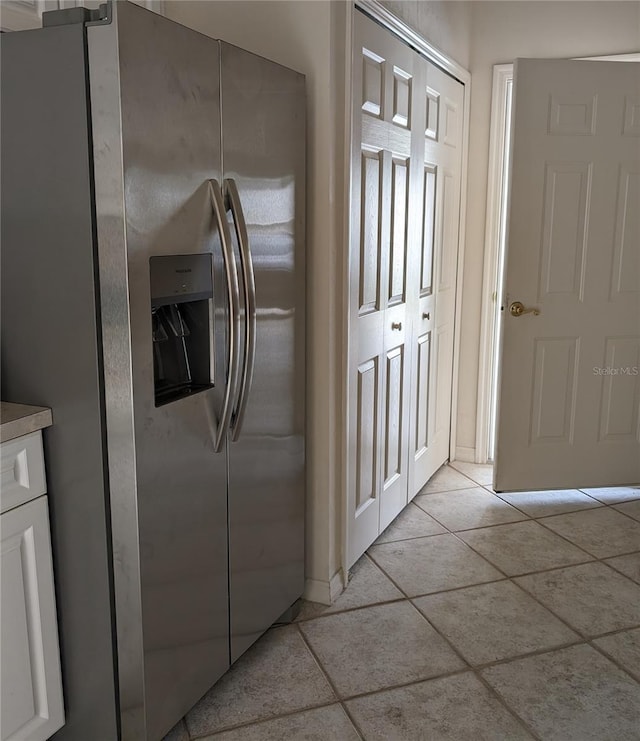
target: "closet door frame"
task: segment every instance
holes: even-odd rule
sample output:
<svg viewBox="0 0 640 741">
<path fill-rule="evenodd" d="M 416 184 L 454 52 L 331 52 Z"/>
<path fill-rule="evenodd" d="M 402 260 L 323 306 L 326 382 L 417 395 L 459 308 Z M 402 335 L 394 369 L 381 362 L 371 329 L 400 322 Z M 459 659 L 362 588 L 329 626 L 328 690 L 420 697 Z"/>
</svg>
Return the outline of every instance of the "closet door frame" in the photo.
<svg viewBox="0 0 640 741">
<path fill-rule="evenodd" d="M 350 476 L 350 459 L 351 420 L 349 416 L 350 402 L 351 342 L 358 340 L 350 336 L 351 317 L 348 308 L 350 304 L 350 267 L 351 251 L 356 248 L 351 242 L 351 209 L 350 198 L 352 191 L 351 153 L 353 125 L 352 97 L 353 93 L 353 71 L 354 19 L 357 12 L 361 11 L 418 52 L 425 58 L 456 79 L 464 86 L 464 94 L 460 207 L 460 221 L 458 238 L 451 409 L 451 420 L 449 444 L 449 458 L 453 459 L 456 450 L 457 404 L 462 296 L 462 275 L 466 229 L 466 207 L 469 131 L 469 117 L 471 94 L 471 73 L 437 48 L 389 11 L 376 0 L 354 0 L 348 7 L 346 20 L 344 98 L 344 163 L 345 167 L 343 189 L 345 198 L 343 239 L 348 248 L 344 251 L 343 274 L 343 306 L 347 309 L 343 313 L 342 336 L 342 385 L 343 411 L 342 428 L 344 432 L 341 467 L 342 475 L 342 577 L 345 585 L 350 565 L 350 504 L 352 498 L 349 494 Z"/>
</svg>

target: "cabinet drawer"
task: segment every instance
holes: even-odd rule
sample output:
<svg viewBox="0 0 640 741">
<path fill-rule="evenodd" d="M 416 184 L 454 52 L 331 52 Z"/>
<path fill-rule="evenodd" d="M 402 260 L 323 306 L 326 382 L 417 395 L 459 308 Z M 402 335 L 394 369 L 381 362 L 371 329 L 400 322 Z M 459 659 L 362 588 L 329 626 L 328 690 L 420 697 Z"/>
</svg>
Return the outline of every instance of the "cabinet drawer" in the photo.
<svg viewBox="0 0 640 741">
<path fill-rule="evenodd" d="M 41 432 L 37 431 L 0 444 L 0 512 L 4 512 L 40 496 L 46 492 L 42 438 Z"/>
</svg>

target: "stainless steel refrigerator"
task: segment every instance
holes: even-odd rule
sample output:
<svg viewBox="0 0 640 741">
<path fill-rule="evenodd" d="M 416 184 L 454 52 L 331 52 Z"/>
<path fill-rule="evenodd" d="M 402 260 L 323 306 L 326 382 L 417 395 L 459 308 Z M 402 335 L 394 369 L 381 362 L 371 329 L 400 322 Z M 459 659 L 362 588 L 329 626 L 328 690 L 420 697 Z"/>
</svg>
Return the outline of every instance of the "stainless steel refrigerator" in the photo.
<svg viewBox="0 0 640 741">
<path fill-rule="evenodd" d="M 305 99 L 304 76 L 123 1 L 90 12 L 78 9 L 45 15 L 43 29 L 2 35 L 2 105 L 2 399 L 51 406 L 55 424 L 44 434 L 67 723 L 54 737 L 57 741 L 159 740 L 229 667 L 302 594 L 304 558 L 304 311 Z"/>
</svg>

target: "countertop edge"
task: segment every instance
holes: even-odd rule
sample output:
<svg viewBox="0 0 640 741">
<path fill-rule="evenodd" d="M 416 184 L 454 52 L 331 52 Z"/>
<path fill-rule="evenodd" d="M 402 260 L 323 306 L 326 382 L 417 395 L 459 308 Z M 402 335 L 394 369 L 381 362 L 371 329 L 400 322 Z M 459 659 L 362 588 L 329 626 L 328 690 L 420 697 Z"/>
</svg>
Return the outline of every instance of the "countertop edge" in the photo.
<svg viewBox="0 0 640 741">
<path fill-rule="evenodd" d="M 0 407 L 0 444 L 40 430 L 52 425 L 53 421 L 51 409 L 43 407 L 1 402 Z"/>
</svg>

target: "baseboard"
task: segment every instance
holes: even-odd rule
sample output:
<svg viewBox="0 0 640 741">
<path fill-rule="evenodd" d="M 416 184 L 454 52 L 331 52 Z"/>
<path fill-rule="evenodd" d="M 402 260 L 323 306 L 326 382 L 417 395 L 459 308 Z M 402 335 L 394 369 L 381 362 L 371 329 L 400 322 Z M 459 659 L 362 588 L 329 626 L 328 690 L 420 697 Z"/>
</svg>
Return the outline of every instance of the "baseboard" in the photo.
<svg viewBox="0 0 640 741">
<path fill-rule="evenodd" d="M 455 460 L 466 462 L 475 463 L 476 453 L 476 449 L 469 447 L 457 446 L 455 450 Z"/>
<path fill-rule="evenodd" d="M 322 604 L 331 605 L 344 590 L 344 581 L 342 577 L 342 571 L 340 570 L 332 577 L 330 581 L 325 581 L 307 578 L 305 581 L 305 587 L 303 595 L 306 600 Z"/>
<path fill-rule="evenodd" d="M 342 570 L 339 570 L 332 578 L 330 582 L 330 590 L 331 604 L 341 595 L 344 590 L 346 586 L 346 581 L 343 577 Z"/>
</svg>

